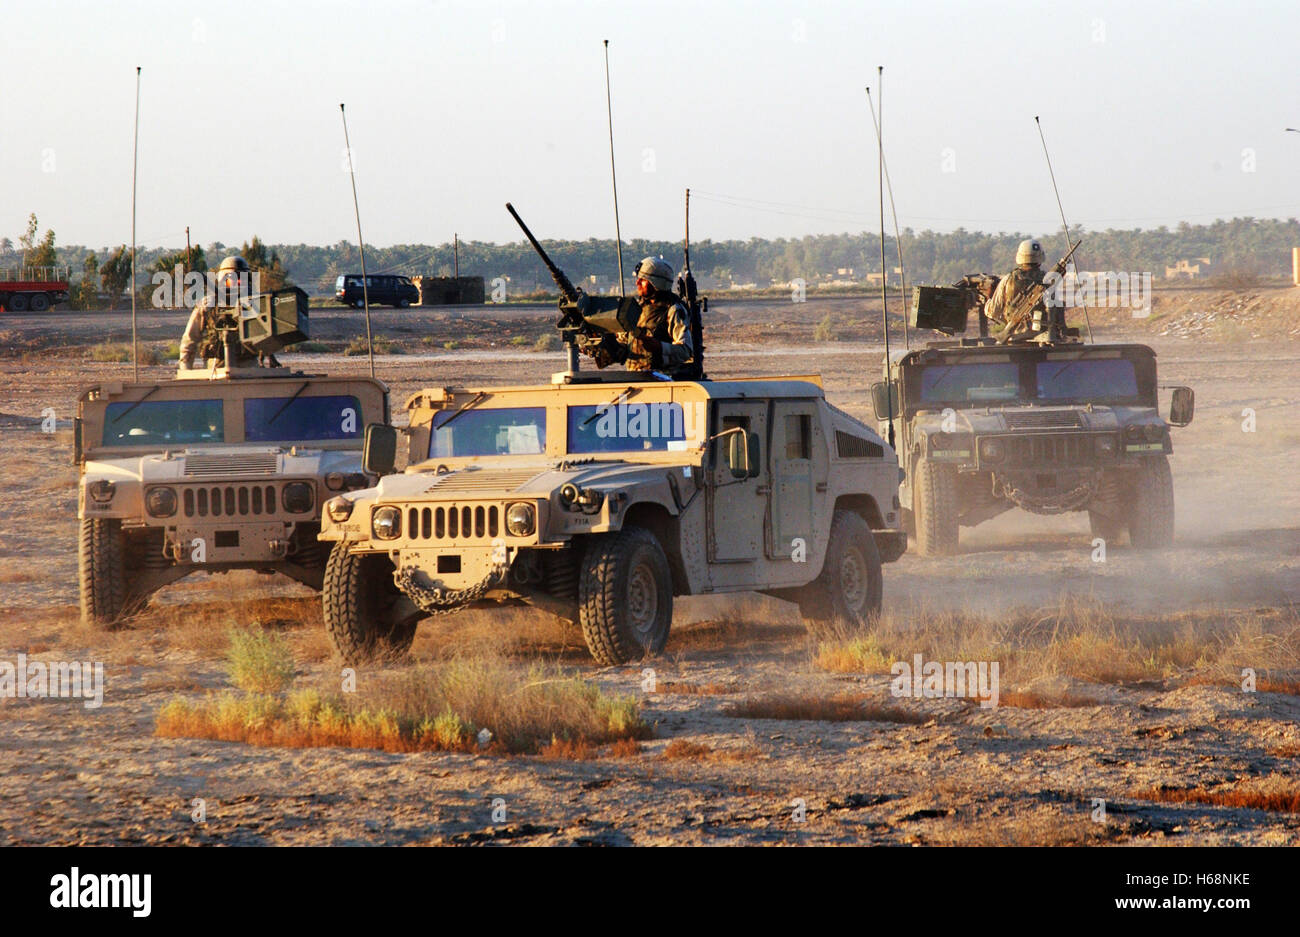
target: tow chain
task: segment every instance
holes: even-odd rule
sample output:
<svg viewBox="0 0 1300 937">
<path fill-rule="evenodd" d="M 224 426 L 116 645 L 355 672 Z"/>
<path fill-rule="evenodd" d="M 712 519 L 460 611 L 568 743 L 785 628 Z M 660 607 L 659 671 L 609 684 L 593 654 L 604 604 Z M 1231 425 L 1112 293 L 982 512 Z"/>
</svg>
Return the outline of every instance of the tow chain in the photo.
<svg viewBox="0 0 1300 937">
<path fill-rule="evenodd" d="M 1054 499 L 1035 498 L 1029 495 L 1022 489 L 1002 479 L 1002 492 L 1005 497 L 1021 508 L 1036 513 L 1047 515 L 1054 515 L 1078 510 L 1094 499 L 1099 487 L 1100 477 L 1095 475 L 1074 489 Z"/>
<path fill-rule="evenodd" d="M 481 598 L 504 577 L 506 569 L 502 567 L 493 567 L 485 578 L 475 585 L 461 590 L 447 590 L 437 587 L 427 586 L 417 581 L 414 567 L 405 567 L 393 575 L 395 584 L 423 611 L 431 615 L 451 614 L 464 608 Z"/>
</svg>

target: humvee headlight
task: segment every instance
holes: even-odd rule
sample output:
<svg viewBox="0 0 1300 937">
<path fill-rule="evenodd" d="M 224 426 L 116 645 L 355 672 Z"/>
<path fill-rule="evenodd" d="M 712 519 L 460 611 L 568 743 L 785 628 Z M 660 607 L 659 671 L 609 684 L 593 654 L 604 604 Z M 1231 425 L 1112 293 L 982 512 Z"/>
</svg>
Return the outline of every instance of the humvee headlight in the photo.
<svg viewBox="0 0 1300 937">
<path fill-rule="evenodd" d="M 329 490 L 336 491 L 340 490 L 344 487 L 345 481 L 345 476 L 340 472 L 331 472 L 326 474 L 324 481 L 325 485 Z"/>
<path fill-rule="evenodd" d="M 1004 442 L 1000 439 L 994 438 L 980 440 L 979 449 L 980 458 L 984 461 L 991 462 L 997 462 L 1002 460 L 1006 455 Z"/>
<path fill-rule="evenodd" d="M 314 493 L 312 484 L 300 481 L 287 483 L 282 490 L 282 503 L 285 509 L 292 513 L 306 513 L 312 510 L 314 503 Z"/>
<path fill-rule="evenodd" d="M 506 512 L 506 528 L 511 535 L 519 537 L 528 536 L 534 532 L 536 523 L 536 512 L 533 504 L 529 502 L 516 502 L 509 505 Z"/>
<path fill-rule="evenodd" d="M 938 449 L 944 449 L 948 448 L 952 440 L 949 434 L 942 431 L 932 436 L 933 448 Z"/>
<path fill-rule="evenodd" d="M 372 514 L 372 531 L 374 536 L 379 539 L 390 540 L 395 539 L 401 535 L 401 513 L 400 509 L 391 505 L 385 505 L 376 508 Z"/>
<path fill-rule="evenodd" d="M 1128 439 L 1132 441 L 1138 441 L 1143 435 L 1142 427 L 1137 424 L 1132 424 L 1127 427 L 1125 432 Z"/>
<path fill-rule="evenodd" d="M 106 503 L 112 500 L 115 490 L 115 483 L 111 481 L 101 479 L 91 483 L 88 487 L 88 492 L 92 500 L 99 503 Z"/>
<path fill-rule="evenodd" d="M 325 508 L 327 514 L 331 521 L 338 523 L 346 522 L 351 516 L 353 509 L 353 503 L 345 498 L 340 497 L 336 497 L 331 499 L 326 503 Z"/>
<path fill-rule="evenodd" d="M 1154 423 L 1149 423 L 1144 426 L 1144 433 L 1147 441 L 1152 442 L 1159 441 L 1163 436 L 1163 428 L 1160 424 Z"/>
<path fill-rule="evenodd" d="M 1095 450 L 1098 456 L 1110 456 L 1114 454 L 1116 450 L 1116 440 L 1111 436 L 1103 436 L 1097 437 L 1095 444 Z"/>
<path fill-rule="evenodd" d="M 177 497 L 174 489 L 167 487 L 154 487 L 147 493 L 145 501 L 147 511 L 152 516 L 158 518 L 170 517 L 175 514 L 177 506 Z"/>
</svg>

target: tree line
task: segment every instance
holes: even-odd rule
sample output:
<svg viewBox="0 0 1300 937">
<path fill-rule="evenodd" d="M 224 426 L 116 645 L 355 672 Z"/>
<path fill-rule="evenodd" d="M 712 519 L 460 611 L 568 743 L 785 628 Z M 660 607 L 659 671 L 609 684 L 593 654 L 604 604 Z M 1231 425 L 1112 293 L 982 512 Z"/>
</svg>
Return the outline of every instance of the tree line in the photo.
<svg viewBox="0 0 1300 937">
<path fill-rule="evenodd" d="M 1144 229 L 1071 230 L 1084 242 L 1077 255 L 1079 269 L 1152 273 L 1158 279 L 1179 260 L 1210 259 L 1214 274 L 1230 274 L 1242 281 L 1290 276 L 1292 247 L 1300 246 L 1300 220 L 1236 218 L 1206 224 Z M 693 242 L 691 248 L 692 268 L 705 289 L 752 284 L 760 288 L 801 278 L 811 284 L 827 278 L 863 282 L 879 270 L 880 244 L 878 234 L 859 232 L 788 238 Z M 138 288 L 145 291 L 152 273 L 214 269 L 225 255 L 240 252 L 260 274 L 266 289 L 292 283 L 315 295 L 332 294 L 337 276 L 361 270 L 357 246 L 345 241 L 326 246 L 299 244 L 267 245 L 256 234 L 237 249 L 218 242 L 192 248 L 141 249 L 137 258 Z M 950 232 L 908 229 L 899 238 L 909 283 L 950 283 L 971 272 L 1002 272 L 1013 267 L 1016 247 L 1023 238 L 1040 238 L 1051 261 L 1065 251 L 1063 232 L 986 233 L 959 228 Z M 0 267 L 18 264 L 69 265 L 73 270 L 75 302 L 93 305 L 96 297 L 121 298 L 130 279 L 130 249 L 125 245 L 92 250 L 82 246 L 57 247 L 52 229 L 40 238 L 34 213 L 17 248 L 9 238 L 0 239 Z M 528 244 L 460 241 L 459 273 L 491 280 L 504 278 L 509 296 L 552 286 L 543 266 Z M 548 253 L 575 283 L 610 289 L 617 272 L 613 239 L 543 241 Z M 452 243 L 437 245 L 401 244 L 384 247 L 366 245 L 367 270 L 372 273 L 451 276 L 456 266 Z M 632 239 L 624 242 L 625 270 L 645 255 L 662 256 L 678 268 L 683 256 L 680 242 Z M 892 271 L 900 263 L 894 237 L 886 237 L 886 264 Z"/>
</svg>

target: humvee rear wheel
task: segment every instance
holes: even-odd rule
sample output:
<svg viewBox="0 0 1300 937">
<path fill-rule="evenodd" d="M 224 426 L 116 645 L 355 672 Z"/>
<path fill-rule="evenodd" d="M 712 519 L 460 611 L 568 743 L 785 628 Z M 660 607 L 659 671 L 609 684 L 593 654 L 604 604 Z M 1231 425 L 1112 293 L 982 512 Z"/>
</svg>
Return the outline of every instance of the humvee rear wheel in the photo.
<svg viewBox="0 0 1300 937">
<path fill-rule="evenodd" d="M 1129 528 L 1132 545 L 1139 548 L 1160 548 L 1172 545 L 1174 533 L 1174 497 L 1172 476 L 1167 457 L 1163 456 L 1145 459 L 1133 482 L 1132 501 Z"/>
<path fill-rule="evenodd" d="M 124 564 L 124 542 L 120 519 L 88 518 L 80 522 L 78 561 L 80 601 L 83 623 L 100 628 L 110 627 L 119 621 L 126 606 L 127 586 Z"/>
<path fill-rule="evenodd" d="M 672 616 L 672 583 L 667 558 L 654 536 L 644 529 L 631 527 L 614 534 L 593 538 L 584 555 L 579 584 L 579 619 L 588 648 L 594 659 L 603 665 L 612 666 L 660 653 L 666 643 Z"/>
<path fill-rule="evenodd" d="M 916 498 L 915 522 L 918 551 L 921 555 L 949 555 L 957 552 L 959 543 L 956 476 L 952 466 L 936 463 L 922 457 L 918 462 L 915 484 Z"/>
<path fill-rule="evenodd" d="M 860 629 L 880 613 L 883 590 L 882 564 L 874 538 L 868 525 L 858 514 L 848 511 L 836 511 L 833 518 L 822 572 L 816 580 L 799 590 L 797 601 L 803 618 L 810 631 L 818 631 L 838 625 L 851 631 Z"/>
<path fill-rule="evenodd" d="M 323 615 L 326 631 L 344 663 L 355 664 L 400 658 L 408 652 L 413 641 L 420 616 L 409 612 L 402 594 L 393 581 L 394 565 L 386 554 L 351 554 L 344 543 L 335 543 L 327 560 L 322 597 Z"/>
</svg>

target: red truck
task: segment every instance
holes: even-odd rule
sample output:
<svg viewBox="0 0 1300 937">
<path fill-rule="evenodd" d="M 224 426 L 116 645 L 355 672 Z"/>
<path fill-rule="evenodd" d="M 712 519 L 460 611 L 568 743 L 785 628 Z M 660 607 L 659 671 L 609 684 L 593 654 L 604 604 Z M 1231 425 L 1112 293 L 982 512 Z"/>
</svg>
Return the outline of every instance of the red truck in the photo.
<svg viewBox="0 0 1300 937">
<path fill-rule="evenodd" d="M 66 301 L 69 296 L 70 267 L 64 266 L 46 267 L 24 267 L 0 269 L 0 305 L 8 312 L 21 312 L 25 311 L 42 312 L 48 309 L 54 304 Z"/>
</svg>

